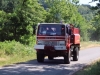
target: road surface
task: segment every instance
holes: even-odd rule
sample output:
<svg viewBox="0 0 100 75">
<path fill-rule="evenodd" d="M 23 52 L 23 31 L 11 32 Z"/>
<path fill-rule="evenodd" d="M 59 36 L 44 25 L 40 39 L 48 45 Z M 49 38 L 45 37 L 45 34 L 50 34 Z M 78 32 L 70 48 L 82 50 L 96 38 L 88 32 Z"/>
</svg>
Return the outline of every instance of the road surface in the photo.
<svg viewBox="0 0 100 75">
<path fill-rule="evenodd" d="M 79 61 L 75 62 L 77 61 L 71 61 L 71 64 L 63 64 L 63 58 L 55 58 L 55 59 L 51 61 L 47 59 L 46 58 L 44 63 L 39 63 L 35 60 L 28 61 L 28 62 L 13 64 L 14 65 L 5 66 L 0 68 L 0 75 L 70 75 L 74 73 L 76 71 L 80 69 L 84 66 L 90 63 L 95 60 L 100 58 L 100 47 L 93 47 L 95 48 L 90 48 L 80 51 L 80 56 Z"/>
</svg>

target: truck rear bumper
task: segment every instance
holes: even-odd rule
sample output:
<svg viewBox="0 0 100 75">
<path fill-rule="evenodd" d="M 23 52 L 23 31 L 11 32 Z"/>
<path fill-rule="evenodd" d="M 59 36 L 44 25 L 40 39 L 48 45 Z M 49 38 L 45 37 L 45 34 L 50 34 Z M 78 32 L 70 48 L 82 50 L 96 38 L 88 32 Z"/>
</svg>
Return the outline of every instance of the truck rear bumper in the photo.
<svg viewBox="0 0 100 75">
<path fill-rule="evenodd" d="M 66 46 L 53 46 L 54 48 L 54 50 L 66 50 Z M 35 49 L 45 50 L 45 45 L 35 45 L 34 48 Z M 50 48 L 51 47 L 47 48 L 50 49 Z"/>
</svg>

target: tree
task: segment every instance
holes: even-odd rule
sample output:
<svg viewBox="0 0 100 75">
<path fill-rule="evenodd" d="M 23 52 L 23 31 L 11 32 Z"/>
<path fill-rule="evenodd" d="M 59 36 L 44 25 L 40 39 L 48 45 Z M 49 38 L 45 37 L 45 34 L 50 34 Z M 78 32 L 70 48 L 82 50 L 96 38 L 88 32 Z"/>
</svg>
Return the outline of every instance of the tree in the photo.
<svg viewBox="0 0 100 75">
<path fill-rule="evenodd" d="M 93 7 L 91 7 L 93 11 L 97 11 L 91 23 L 92 23 L 93 27 L 93 31 L 91 35 L 91 40 L 95 40 L 100 41 L 100 33 L 99 35 L 100 32 L 100 0 L 99 1 L 99 3 L 97 3 L 97 6 Z M 98 1 L 99 0 L 92 0 L 92 2 Z M 98 37 L 95 37 L 96 36 Z"/>
<path fill-rule="evenodd" d="M 83 15 L 80 15 L 79 11 L 78 13 L 77 5 L 76 5 L 72 3 L 68 0 L 67 1 L 65 0 L 45 0 L 46 4 L 48 4 L 48 8 L 46 9 L 48 13 L 47 15 L 46 22 L 61 22 L 63 20 L 64 23 L 71 23 L 75 25 L 75 27 L 79 27 L 81 31 L 81 34 L 82 40 L 87 40 L 88 36 L 87 29 L 88 31 L 88 25 L 89 25 L 85 19 L 85 18 L 81 16 Z"/>
<path fill-rule="evenodd" d="M 67 18 L 69 16 L 68 13 L 69 9 L 67 5 L 69 2 L 70 1 L 62 0 L 51 0 L 53 1 L 49 0 L 46 0 L 46 4 L 48 4 L 48 8 L 46 9 L 48 13 L 47 15 L 46 22 L 60 22 L 62 20 L 66 20 L 64 19 L 66 15 Z"/>
<path fill-rule="evenodd" d="M 13 0 L 9 0 L 12 1 L 12 5 L 14 5 L 13 8 L 13 13 L 11 8 L 10 10 L 10 8 L 11 4 L 9 7 L 8 6 L 6 7 L 8 8 L 9 8 L 9 13 L 6 9 L 5 7 L 5 10 L 3 11 L 5 14 L 4 19 L 7 19 L 3 21 L 0 22 L 2 22 L 1 24 L 2 28 L 0 33 L 2 34 L 0 35 L 1 37 L 4 32 L 4 34 L 5 35 L 2 40 L 0 36 L 1 42 L 2 41 L 7 40 L 14 40 L 19 41 L 23 43 L 28 43 L 31 41 L 29 40 L 33 41 L 31 40 L 33 39 L 29 39 L 33 37 L 33 25 L 35 25 L 39 22 L 44 22 L 46 15 L 45 17 L 46 12 L 42 6 L 36 1 L 38 0 L 15 0 L 17 1 Z M 7 3 L 2 5 L 5 5 L 9 5 L 9 1 L 8 0 L 4 3 Z M 1 19 L 0 17 L 0 20 L 2 20 L 3 16 Z"/>
</svg>

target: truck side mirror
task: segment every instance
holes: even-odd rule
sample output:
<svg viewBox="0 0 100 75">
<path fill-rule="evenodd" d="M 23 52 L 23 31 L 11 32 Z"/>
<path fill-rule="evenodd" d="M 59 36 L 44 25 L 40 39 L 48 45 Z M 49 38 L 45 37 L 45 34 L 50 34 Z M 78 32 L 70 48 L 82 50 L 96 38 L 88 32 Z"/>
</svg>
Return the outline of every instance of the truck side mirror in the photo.
<svg viewBox="0 0 100 75">
<path fill-rule="evenodd" d="M 34 24 L 33 29 L 33 34 L 37 33 L 36 32 L 36 26 Z"/>
<path fill-rule="evenodd" d="M 69 29 L 69 35 L 71 35 L 71 29 Z"/>
</svg>

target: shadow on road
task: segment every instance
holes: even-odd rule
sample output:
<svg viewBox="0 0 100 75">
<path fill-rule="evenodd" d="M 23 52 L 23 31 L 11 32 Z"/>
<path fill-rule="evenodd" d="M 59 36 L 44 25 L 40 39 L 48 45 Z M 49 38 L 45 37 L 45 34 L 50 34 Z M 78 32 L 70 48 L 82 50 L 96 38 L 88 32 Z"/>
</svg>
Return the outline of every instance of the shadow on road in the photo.
<svg viewBox="0 0 100 75">
<path fill-rule="evenodd" d="M 27 62 L 17 63 L 17 64 L 5 66 L 0 69 L 0 75 L 67 75 L 75 70 L 76 70 L 85 65 L 86 64 L 65 64 L 64 65 L 63 60 L 59 59 L 56 59 L 51 61 L 46 59 L 44 63 L 39 63 L 35 60 L 31 60 Z M 72 63 L 74 63 L 73 61 Z"/>
</svg>

